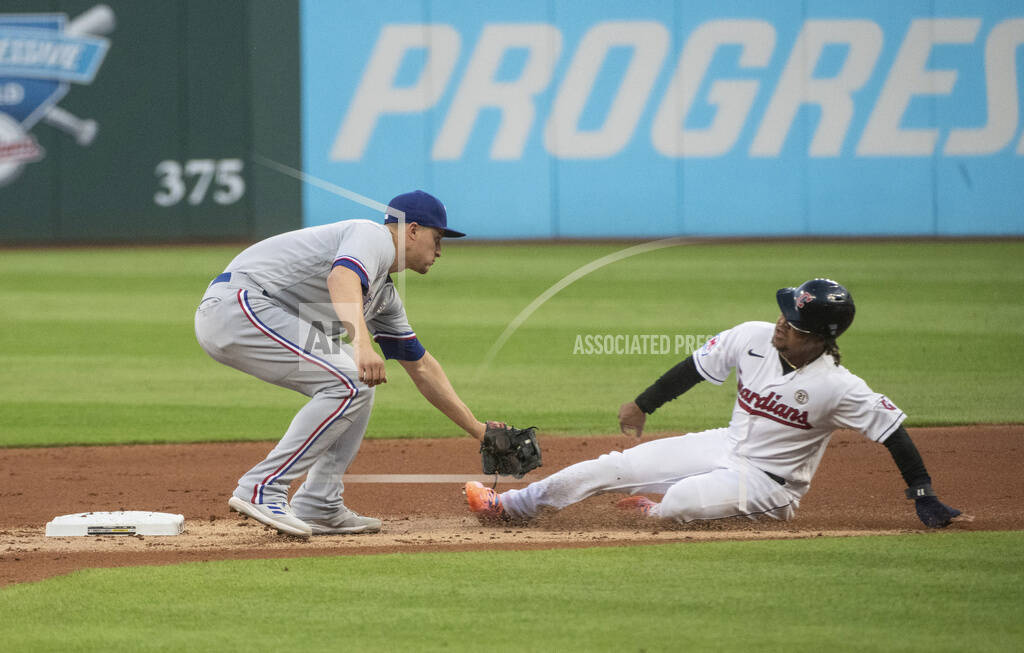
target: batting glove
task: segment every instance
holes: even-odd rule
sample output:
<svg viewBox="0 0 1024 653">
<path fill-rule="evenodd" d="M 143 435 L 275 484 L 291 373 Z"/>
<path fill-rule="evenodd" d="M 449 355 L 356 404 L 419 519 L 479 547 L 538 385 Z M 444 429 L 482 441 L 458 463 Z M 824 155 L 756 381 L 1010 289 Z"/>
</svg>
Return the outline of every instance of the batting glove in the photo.
<svg viewBox="0 0 1024 653">
<path fill-rule="evenodd" d="M 918 517 L 928 528 L 943 528 L 949 525 L 954 518 L 961 515 L 961 511 L 946 505 L 938 499 L 930 484 L 910 487 L 906 492 L 906 496 L 915 500 L 915 507 Z"/>
</svg>

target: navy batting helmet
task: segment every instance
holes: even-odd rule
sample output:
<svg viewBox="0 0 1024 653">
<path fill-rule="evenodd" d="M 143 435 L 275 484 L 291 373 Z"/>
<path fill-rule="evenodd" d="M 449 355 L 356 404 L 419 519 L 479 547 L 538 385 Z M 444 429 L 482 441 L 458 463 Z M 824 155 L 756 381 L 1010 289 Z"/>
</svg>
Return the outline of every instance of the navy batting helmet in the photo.
<svg viewBox="0 0 1024 653">
<path fill-rule="evenodd" d="M 777 290 L 777 301 L 783 315 L 790 325 L 799 331 L 815 334 L 827 338 L 838 338 L 853 322 L 855 311 L 853 298 L 845 287 L 830 279 L 812 279 L 795 288 L 785 288 Z"/>
</svg>

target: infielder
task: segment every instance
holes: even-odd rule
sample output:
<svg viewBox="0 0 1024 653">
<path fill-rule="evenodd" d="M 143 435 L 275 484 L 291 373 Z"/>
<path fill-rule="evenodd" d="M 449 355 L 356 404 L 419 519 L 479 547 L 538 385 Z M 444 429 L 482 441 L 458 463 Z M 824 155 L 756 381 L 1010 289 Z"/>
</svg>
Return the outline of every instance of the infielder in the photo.
<svg viewBox="0 0 1024 653">
<path fill-rule="evenodd" d="M 398 360 L 425 398 L 466 432 L 480 440 L 486 429 L 454 391 L 440 364 L 423 347 L 408 322 L 405 311 L 389 275 L 407 269 L 425 274 L 440 255 L 442 238 L 466 235 L 448 228 L 444 204 L 426 192 L 416 191 L 394 197 L 388 208 L 404 212 L 404 224 L 388 213 L 383 224 L 365 220 L 349 220 L 280 234 L 246 248 L 212 281 L 195 314 L 197 341 L 213 359 L 269 382 L 310 396 L 269 456 L 240 478 L 228 506 L 286 534 L 300 536 L 380 531 L 382 521 L 355 513 L 344 505 L 342 475 L 357 453 L 370 416 L 375 386 L 387 381 L 384 361 L 371 344 L 375 340 L 386 358 Z M 351 341 L 350 354 L 334 341 L 335 330 L 326 326 L 341 322 Z M 291 482 L 306 473 L 307 477 L 289 504 L 288 493 Z"/>
<path fill-rule="evenodd" d="M 761 514 L 781 521 L 792 518 L 813 477 L 834 428 L 852 428 L 887 447 L 908 486 L 906 496 L 915 501 L 917 514 L 925 525 L 936 528 L 947 526 L 961 512 L 939 502 L 921 457 L 902 424 L 906 415 L 888 398 L 871 390 L 864 381 L 841 366 L 836 340 L 853 322 L 855 307 L 851 295 L 842 285 L 827 279 L 813 279 L 796 288 L 781 288 L 776 294 L 781 313 L 776 323 L 746 322 L 716 335 L 700 350 L 671 369 L 635 399 L 619 408 L 621 430 L 641 434 L 647 415 L 703 380 L 719 385 L 736 369 L 738 391 L 729 427 L 651 441 L 622 452 L 614 452 L 566 468 L 523 489 L 497 493 L 475 481 L 465 486 L 470 510 L 485 516 L 525 520 L 536 516 L 543 507 L 559 509 L 601 492 L 656 493 L 664 495 L 660 504 L 638 495 L 623 499 L 618 506 L 650 516 L 685 522 L 743 516 L 755 519 Z"/>
</svg>

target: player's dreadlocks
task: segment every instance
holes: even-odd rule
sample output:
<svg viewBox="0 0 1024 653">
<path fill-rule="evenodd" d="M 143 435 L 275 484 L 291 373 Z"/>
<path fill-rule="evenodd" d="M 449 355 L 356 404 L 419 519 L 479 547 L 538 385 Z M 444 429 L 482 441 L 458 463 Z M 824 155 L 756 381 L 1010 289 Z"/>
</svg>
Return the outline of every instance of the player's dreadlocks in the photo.
<svg viewBox="0 0 1024 653">
<path fill-rule="evenodd" d="M 840 353 L 837 342 L 834 338 L 825 338 L 825 352 L 833 357 L 834 363 L 836 366 L 840 366 Z"/>
</svg>

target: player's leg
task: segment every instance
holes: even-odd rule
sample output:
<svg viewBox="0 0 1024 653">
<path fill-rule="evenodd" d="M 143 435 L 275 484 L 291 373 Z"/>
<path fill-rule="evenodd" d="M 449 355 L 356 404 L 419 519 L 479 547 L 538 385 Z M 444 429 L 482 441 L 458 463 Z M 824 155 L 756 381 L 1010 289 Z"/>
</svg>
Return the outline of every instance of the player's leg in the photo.
<svg viewBox="0 0 1024 653">
<path fill-rule="evenodd" d="M 309 470 L 305 481 L 296 492 L 292 499 L 291 505 L 296 516 L 311 527 L 313 535 L 330 535 L 380 532 L 383 522 L 377 518 L 360 514 L 345 505 L 343 497 L 343 475 L 357 453 L 370 414 L 368 410 L 343 419 L 350 419 L 353 423 L 349 425 L 345 437 L 339 437 L 329 449 L 319 457 Z"/>
<path fill-rule="evenodd" d="M 308 352 L 298 343 L 306 342 L 311 326 L 272 301 L 254 292 L 233 288 L 228 284 L 218 284 L 216 292 L 222 301 L 205 311 L 201 306 L 196 319 L 197 336 L 206 351 L 217 360 L 269 382 L 306 394 L 311 399 L 297 413 L 279 442 L 266 458 L 242 476 L 234 493 L 236 497 L 255 504 L 286 502 L 290 483 L 308 471 L 318 458 L 333 447 L 340 438 L 346 441 L 343 456 L 350 462 L 361 441 L 372 405 L 373 390 L 359 382 L 355 363 L 344 351 Z"/>
<path fill-rule="evenodd" d="M 368 420 L 373 393 L 372 389 L 362 388 L 357 396 L 335 387 L 318 392 L 301 408 L 278 443 L 265 459 L 256 465 L 240 478 L 234 495 L 255 503 L 286 501 L 289 487 L 293 481 L 306 473 L 318 460 L 339 445 L 346 450 L 346 467 L 358 449 Z M 334 465 L 333 458 L 325 467 Z"/>
<path fill-rule="evenodd" d="M 664 493 L 681 479 L 691 475 L 704 473 L 722 465 L 726 454 L 725 428 L 651 441 L 621 452 L 611 452 L 594 459 L 574 464 L 520 490 L 510 490 L 501 494 L 501 504 L 510 516 L 522 519 L 534 517 L 543 507 L 560 509 L 598 493 L 615 491 L 634 493 L 641 492 Z"/>
<path fill-rule="evenodd" d="M 753 519 L 762 516 L 783 520 L 792 518 L 799 498 L 757 469 L 744 465 L 733 465 L 706 473 L 684 478 L 668 489 L 661 502 L 650 509 L 649 516 L 675 519 L 682 522 L 719 519 L 745 516 Z"/>
</svg>

